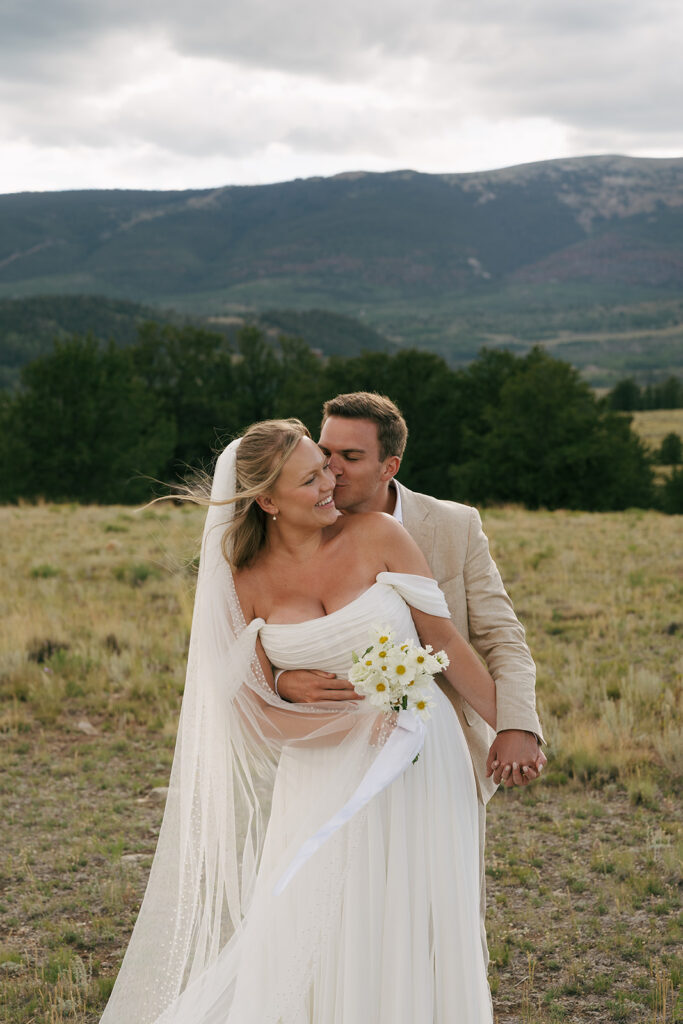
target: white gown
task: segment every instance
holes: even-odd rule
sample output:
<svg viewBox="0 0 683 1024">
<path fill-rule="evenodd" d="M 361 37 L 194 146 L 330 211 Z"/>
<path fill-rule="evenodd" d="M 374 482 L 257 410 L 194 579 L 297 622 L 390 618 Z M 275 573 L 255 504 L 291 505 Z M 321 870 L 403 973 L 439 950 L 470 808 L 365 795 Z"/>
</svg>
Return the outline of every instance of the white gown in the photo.
<svg viewBox="0 0 683 1024">
<path fill-rule="evenodd" d="M 474 774 L 461 726 L 449 701 L 435 685 L 435 700 L 421 756 L 337 833 L 304 865 L 282 896 L 273 895 L 272 876 L 284 852 L 297 845 L 297 822 L 335 776 L 335 745 L 284 750 L 279 763 L 259 878 L 243 928 L 231 938 L 216 962 L 160 1017 L 164 1024 L 491 1024 L 491 1005 L 480 939 L 478 821 Z M 371 625 L 391 626 L 397 640 L 417 637 L 407 601 L 428 611 L 433 610 L 435 583 L 417 577 L 382 572 L 375 584 L 346 606 L 326 616 L 295 624 L 252 623 L 272 664 L 282 668 L 318 668 L 346 675 L 353 651 L 365 650 Z M 317 957 L 304 971 L 297 955 L 298 936 L 315 932 Z M 359 714 L 378 714 L 366 701 L 359 706 Z"/>
</svg>

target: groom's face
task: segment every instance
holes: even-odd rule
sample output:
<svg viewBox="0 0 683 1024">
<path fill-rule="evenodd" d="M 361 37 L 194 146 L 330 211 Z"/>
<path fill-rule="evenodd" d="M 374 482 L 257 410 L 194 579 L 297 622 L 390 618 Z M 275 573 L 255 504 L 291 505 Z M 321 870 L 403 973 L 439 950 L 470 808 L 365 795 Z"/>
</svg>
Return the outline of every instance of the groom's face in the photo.
<svg viewBox="0 0 683 1024">
<path fill-rule="evenodd" d="M 329 467 L 336 479 L 334 495 L 335 504 L 338 509 L 351 512 L 384 511 L 388 483 L 396 471 L 392 459 L 381 460 L 376 424 L 370 420 L 331 416 L 324 421 L 320 435 L 319 446 L 329 461 Z"/>
</svg>

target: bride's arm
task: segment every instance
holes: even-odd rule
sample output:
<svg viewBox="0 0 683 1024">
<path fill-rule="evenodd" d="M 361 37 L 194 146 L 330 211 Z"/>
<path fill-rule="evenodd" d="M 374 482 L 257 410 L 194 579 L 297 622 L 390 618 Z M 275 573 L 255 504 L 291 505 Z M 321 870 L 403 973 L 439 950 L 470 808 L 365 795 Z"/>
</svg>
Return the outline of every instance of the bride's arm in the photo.
<svg viewBox="0 0 683 1024">
<path fill-rule="evenodd" d="M 472 647 L 459 633 L 450 619 L 428 614 L 411 606 L 411 613 L 422 644 L 429 644 L 437 651 L 444 648 L 451 664 L 443 674 L 454 688 L 490 726 L 496 729 L 496 692 L 494 680 Z M 382 516 L 375 527 L 376 535 L 372 541 L 378 546 L 388 571 L 418 575 L 433 579 L 428 563 L 412 537 L 392 517 Z"/>
<path fill-rule="evenodd" d="M 458 632 L 450 619 L 432 616 L 411 607 L 411 613 L 422 644 L 431 644 L 435 651 L 445 650 L 450 662 L 449 666 L 443 673 L 449 683 L 494 730 L 496 729 L 496 693 L 494 681 L 474 650 Z"/>
<path fill-rule="evenodd" d="M 245 706 L 251 709 L 250 714 L 255 716 L 252 725 L 259 725 L 252 731 L 269 739 L 290 744 L 304 742 L 308 745 L 327 746 L 340 743 L 350 732 L 363 724 L 357 713 L 357 704 L 350 702 L 340 706 L 339 701 L 324 709 L 284 703 L 271 703 L 252 689 L 245 687 Z M 274 693 L 272 666 L 258 637 L 255 646 L 255 652 L 266 683 Z"/>
</svg>

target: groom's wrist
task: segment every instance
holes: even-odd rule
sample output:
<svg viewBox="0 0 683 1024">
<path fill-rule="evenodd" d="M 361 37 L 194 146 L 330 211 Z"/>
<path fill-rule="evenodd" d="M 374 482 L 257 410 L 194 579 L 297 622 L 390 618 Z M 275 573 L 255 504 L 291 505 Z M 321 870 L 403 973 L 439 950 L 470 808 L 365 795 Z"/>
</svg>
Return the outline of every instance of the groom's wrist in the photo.
<svg viewBox="0 0 683 1024">
<path fill-rule="evenodd" d="M 545 741 L 544 741 L 543 737 L 536 733 L 531 730 L 521 729 L 507 728 L 505 729 L 501 729 L 497 731 L 496 735 L 501 735 L 507 732 L 515 731 L 516 732 L 523 732 L 529 735 L 534 737 L 540 748 Z"/>
</svg>

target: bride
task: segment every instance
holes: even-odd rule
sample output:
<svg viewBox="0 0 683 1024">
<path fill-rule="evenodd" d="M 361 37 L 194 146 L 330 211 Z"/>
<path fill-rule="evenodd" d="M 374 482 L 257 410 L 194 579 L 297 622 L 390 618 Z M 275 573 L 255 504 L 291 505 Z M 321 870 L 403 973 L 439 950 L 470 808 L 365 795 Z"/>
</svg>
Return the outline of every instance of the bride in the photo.
<svg viewBox="0 0 683 1024">
<path fill-rule="evenodd" d="M 272 668 L 311 667 L 346 675 L 354 652 L 367 649 L 371 626 L 392 630 L 397 642 L 410 638 L 446 650 L 450 660 L 445 679 L 494 727 L 496 690 L 488 672 L 451 624 L 444 599 L 415 543 L 395 520 L 380 513 L 341 516 L 333 502 L 334 479 L 321 452 L 299 420 L 257 422 L 218 459 L 204 532 L 183 704 L 166 808 L 151 874 L 138 921 L 101 1024 L 491 1024 L 492 1014 L 479 931 L 478 820 L 474 774 L 461 727 L 450 702 L 436 685 L 431 717 L 424 728 L 410 709 L 390 716 L 363 700 L 296 706 L 278 698 Z"/>
</svg>

